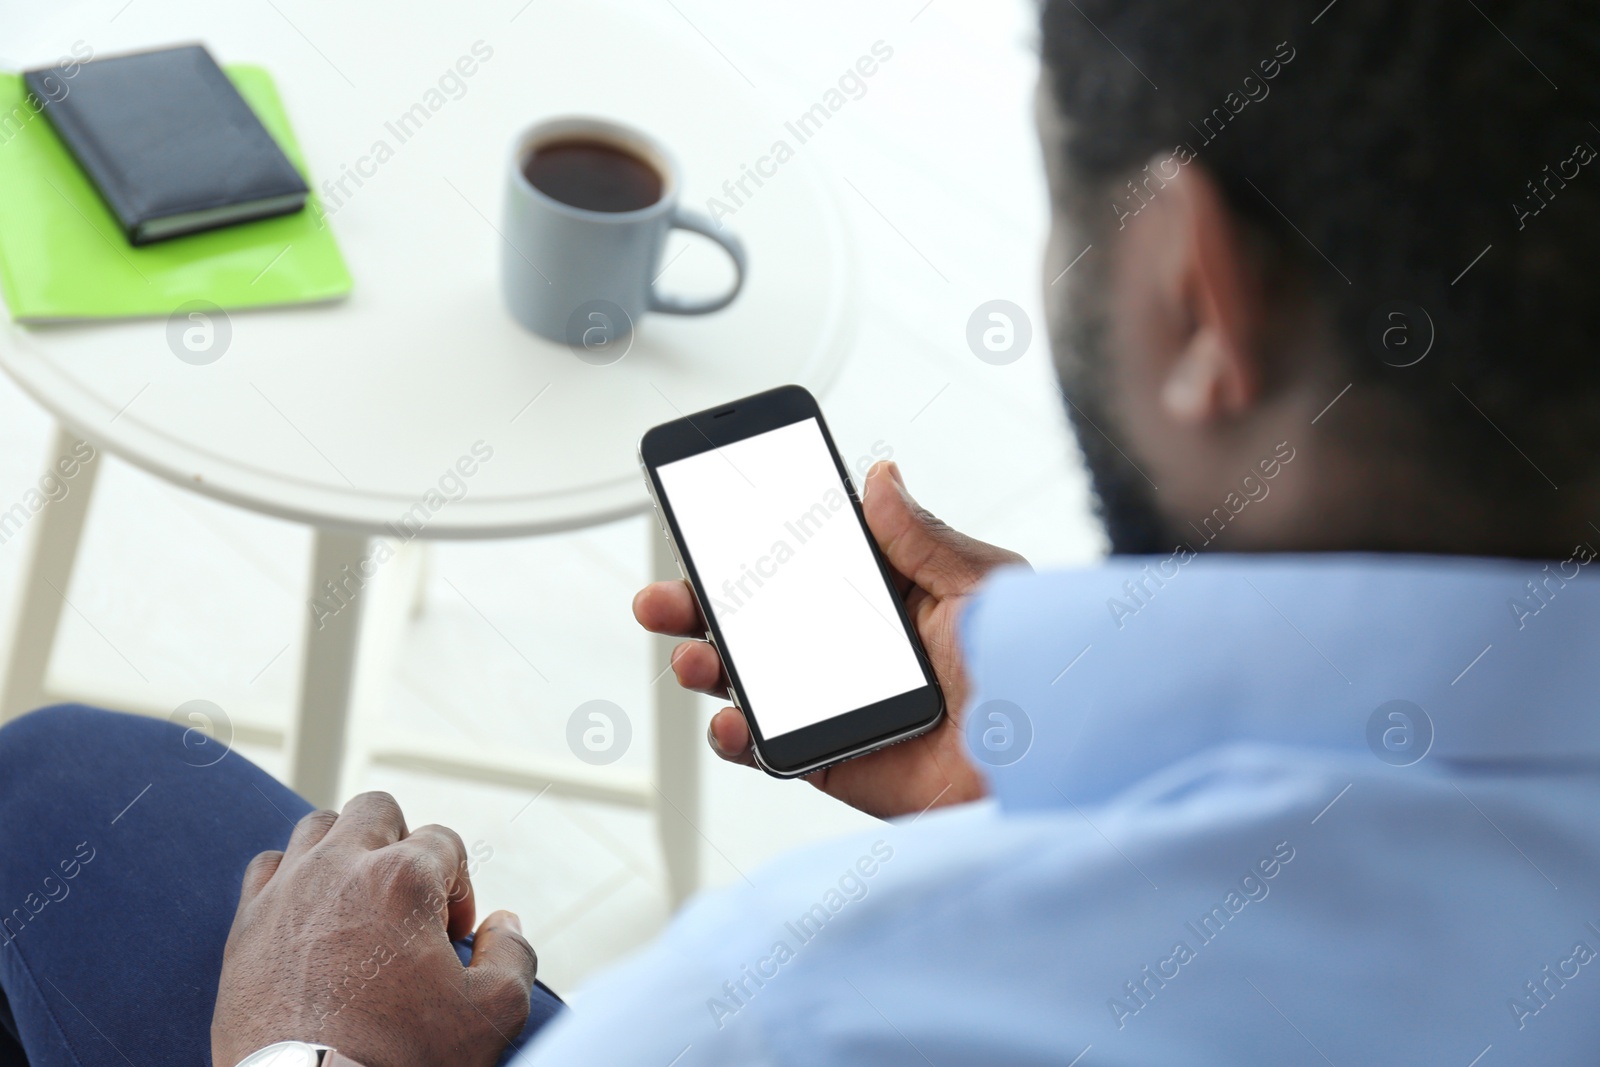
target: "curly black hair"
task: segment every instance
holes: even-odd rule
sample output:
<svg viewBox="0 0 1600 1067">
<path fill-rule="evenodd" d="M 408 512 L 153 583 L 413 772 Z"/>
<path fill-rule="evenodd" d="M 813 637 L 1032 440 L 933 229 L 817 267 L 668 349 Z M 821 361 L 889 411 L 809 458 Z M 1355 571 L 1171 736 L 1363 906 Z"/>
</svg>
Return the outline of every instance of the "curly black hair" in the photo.
<svg viewBox="0 0 1600 1067">
<path fill-rule="evenodd" d="M 1075 195 L 1072 211 L 1090 226 L 1113 229 L 1138 200 L 1126 182 L 1144 180 L 1150 159 L 1186 149 L 1218 180 L 1234 213 L 1286 263 L 1329 312 L 1340 341 L 1340 379 L 1383 388 L 1399 399 L 1433 468 L 1474 490 L 1530 497 L 1568 479 L 1592 480 L 1600 425 L 1600 301 L 1592 289 L 1600 269 L 1600 4 L 1575 0 L 1239 0 L 1043 0 L 1041 49 L 1051 92 L 1065 124 L 1066 170 L 1093 195 Z M 1383 310 L 1401 302 L 1425 309 L 1438 339 L 1428 358 L 1405 368 L 1381 345 Z"/>
</svg>

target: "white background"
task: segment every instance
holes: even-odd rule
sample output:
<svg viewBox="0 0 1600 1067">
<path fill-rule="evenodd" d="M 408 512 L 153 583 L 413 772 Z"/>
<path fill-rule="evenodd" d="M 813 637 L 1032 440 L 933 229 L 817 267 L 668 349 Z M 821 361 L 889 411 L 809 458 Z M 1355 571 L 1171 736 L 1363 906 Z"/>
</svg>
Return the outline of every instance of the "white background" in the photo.
<svg viewBox="0 0 1600 1067">
<path fill-rule="evenodd" d="M 815 419 L 808 419 L 663 466 L 658 472 L 682 534 L 680 545 L 698 571 L 749 700 L 749 708 L 766 737 L 774 737 L 921 687 L 926 681 Z"/>
</svg>

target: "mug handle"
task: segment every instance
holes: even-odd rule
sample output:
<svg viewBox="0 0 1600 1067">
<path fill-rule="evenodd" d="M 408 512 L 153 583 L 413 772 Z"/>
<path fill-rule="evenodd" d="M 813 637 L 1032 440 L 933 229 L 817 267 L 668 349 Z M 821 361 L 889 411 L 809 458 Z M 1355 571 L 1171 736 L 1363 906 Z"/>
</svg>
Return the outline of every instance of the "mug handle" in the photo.
<svg viewBox="0 0 1600 1067">
<path fill-rule="evenodd" d="M 662 294 L 652 285 L 649 295 L 649 310 L 668 314 L 699 315 L 717 311 L 727 306 L 737 297 L 743 286 L 747 267 L 747 256 L 741 241 L 734 235 L 720 231 L 716 223 L 701 213 L 677 206 L 669 221 L 669 227 L 697 233 L 717 243 L 727 252 L 735 267 L 735 279 L 730 289 L 722 295 L 699 300 L 690 300 Z"/>
</svg>

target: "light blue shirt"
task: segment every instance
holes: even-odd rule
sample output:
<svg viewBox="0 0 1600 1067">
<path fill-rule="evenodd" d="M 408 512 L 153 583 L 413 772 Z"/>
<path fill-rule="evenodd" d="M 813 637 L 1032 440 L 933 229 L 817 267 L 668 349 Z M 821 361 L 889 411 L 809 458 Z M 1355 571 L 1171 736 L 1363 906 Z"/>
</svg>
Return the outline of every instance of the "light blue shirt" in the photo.
<svg viewBox="0 0 1600 1067">
<path fill-rule="evenodd" d="M 1009 573 L 991 581 L 963 622 L 974 695 L 968 714 L 969 744 L 990 768 L 994 800 L 929 813 L 789 856 L 729 889 L 699 896 L 655 943 L 597 981 L 521 1064 L 690 1065 L 1298 1064 L 1595 1064 L 1600 1056 L 1600 575 L 1588 573 L 1586 547 L 1564 564 L 1363 556 L 1118 559 L 1096 569 L 1040 575 Z"/>
</svg>

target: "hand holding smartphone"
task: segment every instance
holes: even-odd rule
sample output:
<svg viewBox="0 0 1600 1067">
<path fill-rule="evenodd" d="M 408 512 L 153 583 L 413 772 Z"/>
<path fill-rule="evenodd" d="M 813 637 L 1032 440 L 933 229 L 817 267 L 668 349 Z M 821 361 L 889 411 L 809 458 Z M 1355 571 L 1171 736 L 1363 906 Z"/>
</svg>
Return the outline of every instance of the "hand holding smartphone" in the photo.
<svg viewBox="0 0 1600 1067">
<path fill-rule="evenodd" d="M 936 727 L 944 715 L 943 694 L 883 559 L 867 529 L 858 500 L 814 398 L 801 387 L 788 386 L 655 427 L 641 441 L 640 456 L 658 513 L 724 667 L 731 699 L 745 714 L 757 763 L 771 775 L 793 778 L 916 736 Z"/>
</svg>

